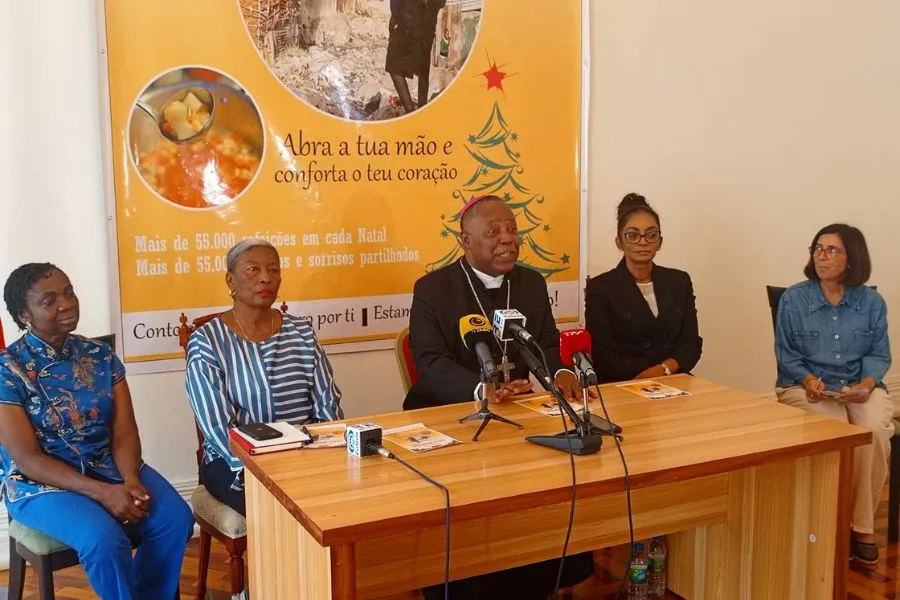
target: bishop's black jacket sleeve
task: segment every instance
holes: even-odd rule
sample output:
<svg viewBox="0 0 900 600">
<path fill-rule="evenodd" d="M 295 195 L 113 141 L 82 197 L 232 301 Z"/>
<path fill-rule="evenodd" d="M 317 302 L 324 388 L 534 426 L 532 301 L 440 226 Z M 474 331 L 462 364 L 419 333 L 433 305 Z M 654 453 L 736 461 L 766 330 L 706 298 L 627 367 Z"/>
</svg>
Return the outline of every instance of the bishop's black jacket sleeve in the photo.
<svg viewBox="0 0 900 600">
<path fill-rule="evenodd" d="M 414 292 L 410 316 L 410 343 L 419 380 L 416 385 L 416 389 L 419 394 L 428 398 L 430 404 L 450 404 L 473 399 L 474 391 L 479 382 L 479 376 L 458 363 L 440 326 L 439 319 L 434 307 L 438 298 L 431 298 L 417 282 Z"/>
</svg>

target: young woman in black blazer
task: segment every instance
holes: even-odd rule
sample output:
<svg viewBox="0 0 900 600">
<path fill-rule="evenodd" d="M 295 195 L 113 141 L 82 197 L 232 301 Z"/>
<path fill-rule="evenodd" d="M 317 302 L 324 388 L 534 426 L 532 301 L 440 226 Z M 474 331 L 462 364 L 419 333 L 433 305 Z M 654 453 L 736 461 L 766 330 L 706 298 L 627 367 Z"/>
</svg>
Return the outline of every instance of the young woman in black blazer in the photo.
<svg viewBox="0 0 900 600">
<path fill-rule="evenodd" d="M 639 194 L 628 194 L 618 206 L 616 245 L 624 254 L 617 267 L 589 280 L 586 290 L 586 327 L 592 338 L 592 352 L 595 369 L 601 382 L 658 377 L 693 370 L 701 355 L 702 339 L 699 335 L 694 293 L 690 277 L 686 272 L 656 265 L 653 261 L 662 244 L 659 216 Z"/>
</svg>

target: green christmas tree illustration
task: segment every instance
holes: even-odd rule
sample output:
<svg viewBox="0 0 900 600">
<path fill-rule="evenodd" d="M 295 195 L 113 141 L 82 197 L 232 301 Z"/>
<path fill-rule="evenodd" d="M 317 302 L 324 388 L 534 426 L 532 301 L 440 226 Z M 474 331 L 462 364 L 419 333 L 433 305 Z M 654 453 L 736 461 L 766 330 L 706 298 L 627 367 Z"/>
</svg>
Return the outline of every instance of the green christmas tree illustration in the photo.
<svg viewBox="0 0 900 600">
<path fill-rule="evenodd" d="M 426 270 L 431 271 L 453 263 L 462 253 L 459 225 L 460 209 L 472 198 L 489 194 L 501 197 L 515 214 L 519 225 L 520 247 L 519 264 L 538 271 L 546 278 L 570 268 L 570 257 L 564 253 L 560 257 L 539 240 L 552 230 L 536 212 L 545 201 L 543 193 L 532 191 L 518 180 L 525 171 L 520 163 L 520 154 L 510 146 L 518 141 L 518 134 L 511 130 L 503 116 L 499 104 L 495 100 L 491 114 L 480 131 L 468 137 L 466 150 L 475 162 L 473 173 L 463 185 L 453 191 L 452 198 L 459 206 L 459 210 L 451 216 L 441 215 L 441 237 L 453 241 L 453 247 L 443 256 L 427 265 Z"/>
</svg>

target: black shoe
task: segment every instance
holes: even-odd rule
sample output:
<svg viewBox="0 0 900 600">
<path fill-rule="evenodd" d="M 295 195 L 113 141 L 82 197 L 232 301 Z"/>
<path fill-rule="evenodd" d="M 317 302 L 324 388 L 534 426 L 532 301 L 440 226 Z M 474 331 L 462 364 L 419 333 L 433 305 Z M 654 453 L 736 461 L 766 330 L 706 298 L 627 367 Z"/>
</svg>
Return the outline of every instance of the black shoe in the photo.
<svg viewBox="0 0 900 600">
<path fill-rule="evenodd" d="M 852 558 L 863 564 L 870 565 L 874 565 L 878 563 L 879 557 L 879 550 L 876 544 L 872 543 L 863 542 L 855 540 L 851 540 L 851 552 Z"/>
</svg>

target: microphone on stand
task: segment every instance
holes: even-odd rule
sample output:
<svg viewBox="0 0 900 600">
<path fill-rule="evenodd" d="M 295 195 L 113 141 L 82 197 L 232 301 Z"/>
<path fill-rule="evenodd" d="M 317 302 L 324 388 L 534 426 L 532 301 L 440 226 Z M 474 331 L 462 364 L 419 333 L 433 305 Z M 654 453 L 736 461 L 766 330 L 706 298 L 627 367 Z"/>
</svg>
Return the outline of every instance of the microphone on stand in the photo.
<svg viewBox="0 0 900 600">
<path fill-rule="evenodd" d="M 480 420 L 481 424 L 473 437 L 473 442 L 477 440 L 489 421 L 496 420 L 523 429 L 522 425 L 492 412 L 489 408 L 489 399 L 493 397 L 500 380 L 491 350 L 491 346 L 494 342 L 490 325 L 482 315 L 470 314 L 459 318 L 459 331 L 465 347 L 475 352 L 481 366 L 480 407 L 478 411 L 460 419 L 460 423 L 470 420 Z"/>
<path fill-rule="evenodd" d="M 560 331 L 560 354 L 562 362 L 568 366 L 575 366 L 579 373 L 583 388 L 598 384 L 598 379 L 590 358 L 591 346 L 591 339 L 589 333 L 583 328 Z"/>
<path fill-rule="evenodd" d="M 483 383 L 491 383 L 499 386 L 499 377 L 498 372 L 491 349 L 493 341 L 491 329 L 486 319 L 480 315 L 470 314 L 459 319 L 459 332 L 465 346 L 469 350 L 475 352 L 481 367 Z"/>
<path fill-rule="evenodd" d="M 574 366 L 577 371 L 583 399 L 583 419 L 588 422 L 602 433 L 612 435 L 620 433 L 622 428 L 597 415 L 591 414 L 588 406 L 589 388 L 593 386 L 598 386 L 598 378 L 593 366 L 590 355 L 591 349 L 591 340 L 589 332 L 582 328 L 577 328 L 560 332 L 560 356 L 563 363 L 567 366 Z"/>
<path fill-rule="evenodd" d="M 556 400 L 561 409 L 575 425 L 575 429 L 554 435 L 528 436 L 524 439 L 533 443 L 580 455 L 590 454 L 598 452 L 602 446 L 602 436 L 590 424 L 580 417 L 559 390 L 544 364 L 532 351 L 532 347 L 544 353 L 531 335 L 524 328 L 525 316 L 515 309 L 494 311 L 493 319 L 494 335 L 502 341 L 507 337 L 517 345 L 521 357 L 540 383 Z"/>
<path fill-rule="evenodd" d="M 534 338 L 525 328 L 526 318 L 520 311 L 513 309 L 503 309 L 494 311 L 492 318 L 494 333 L 498 340 L 503 341 L 514 341 L 521 344 L 528 343 L 534 343 Z"/>
</svg>

